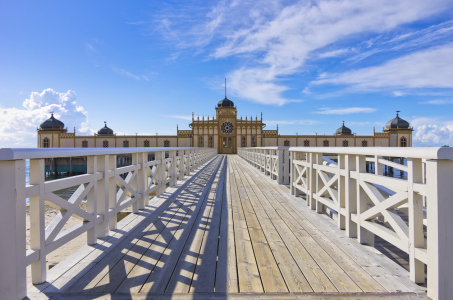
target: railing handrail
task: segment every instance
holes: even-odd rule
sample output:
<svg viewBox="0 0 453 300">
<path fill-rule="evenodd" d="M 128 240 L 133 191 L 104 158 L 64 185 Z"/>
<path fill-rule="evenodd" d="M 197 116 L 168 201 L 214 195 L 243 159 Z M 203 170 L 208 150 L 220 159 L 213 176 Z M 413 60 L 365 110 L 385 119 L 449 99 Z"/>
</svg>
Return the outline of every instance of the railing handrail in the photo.
<svg viewBox="0 0 453 300">
<path fill-rule="evenodd" d="M 300 152 L 324 153 L 327 149 L 329 153 L 344 154 L 367 155 L 376 155 L 384 157 L 404 157 L 413 158 L 436 159 L 442 159 L 453 160 L 453 148 L 447 147 L 376 147 L 290 147 L 289 150 L 291 152 L 295 151 Z"/>
<path fill-rule="evenodd" d="M 28 159 L 41 159 L 48 158 L 67 157 L 101 155 L 106 155 L 125 154 L 145 152 L 168 151 L 194 150 L 207 149 L 214 149 L 212 148 L 188 147 L 135 147 L 127 148 L 119 147 L 117 148 L 0 148 L 0 161 Z"/>
</svg>

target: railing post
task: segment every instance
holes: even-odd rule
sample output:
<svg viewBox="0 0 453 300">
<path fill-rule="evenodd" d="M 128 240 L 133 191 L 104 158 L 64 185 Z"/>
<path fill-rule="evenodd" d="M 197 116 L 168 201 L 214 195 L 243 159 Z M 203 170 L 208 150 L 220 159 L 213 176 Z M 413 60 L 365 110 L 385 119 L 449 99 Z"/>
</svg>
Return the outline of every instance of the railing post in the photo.
<svg viewBox="0 0 453 300">
<path fill-rule="evenodd" d="M 338 218 L 338 228 L 343 229 L 345 229 L 346 225 L 345 224 L 345 216 L 341 214 L 342 209 L 346 208 L 345 201 L 345 185 L 346 185 L 345 181 L 345 177 L 340 174 L 343 172 L 341 171 L 345 169 L 345 155 L 343 154 L 339 154 L 338 157 L 338 166 L 337 170 L 338 182 L 337 180 L 338 188 L 338 202 L 337 206 Z"/>
<path fill-rule="evenodd" d="M 309 183 L 308 184 L 307 205 L 309 206 L 311 210 L 315 210 L 316 208 L 316 202 L 314 198 L 315 197 L 316 183 L 316 171 L 314 168 L 315 163 L 314 162 L 316 158 L 317 153 L 310 152 L 309 155 L 309 164 L 307 172 L 308 174 L 307 179 Z"/>
<path fill-rule="evenodd" d="M 97 228 L 96 224 L 97 210 L 97 203 L 96 199 L 97 193 L 97 181 L 93 175 L 93 182 L 94 184 L 92 188 L 88 193 L 87 198 L 87 212 L 93 215 L 94 217 L 93 223 L 93 227 L 87 231 L 87 245 L 93 245 L 97 243 Z M 97 168 L 97 156 L 87 156 L 87 174 L 92 174 L 96 174 Z"/>
<path fill-rule="evenodd" d="M 284 164 L 283 168 L 284 172 L 283 176 L 284 178 L 284 184 L 287 185 L 290 183 L 290 165 L 291 159 L 290 154 L 288 149 L 285 149 L 283 150 Z"/>
<path fill-rule="evenodd" d="M 344 192 L 346 212 L 345 217 L 346 235 L 350 238 L 357 238 L 357 225 L 351 218 L 351 214 L 357 214 L 357 200 L 356 192 L 357 192 L 355 180 L 350 177 L 350 172 L 356 171 L 356 161 L 355 156 L 350 154 L 345 154 L 345 176 L 344 180 L 345 184 L 345 194 Z"/>
<path fill-rule="evenodd" d="M 159 186 L 156 190 L 156 197 L 160 197 L 165 189 L 164 177 L 165 167 L 165 161 L 164 163 L 165 156 L 165 152 L 161 151 L 156 151 L 155 154 L 156 160 L 160 160 L 160 163 L 156 164 L 157 168 L 156 173 L 157 171 L 157 182 Z"/>
<path fill-rule="evenodd" d="M 363 190 L 360 184 L 360 173 L 366 173 L 366 155 L 356 155 L 356 170 L 357 178 L 356 182 L 357 208 L 357 223 L 358 233 L 357 238 L 359 243 L 364 244 L 368 244 L 374 247 L 374 234 L 361 226 L 361 213 L 368 210 L 368 196 Z"/>
<path fill-rule="evenodd" d="M 26 253 L 26 215 L 24 190 L 25 188 L 25 160 L 20 160 L 16 161 L 0 161 L 0 202 L 2 206 L 0 210 L 0 295 L 1 299 L 22 299 L 27 296 L 26 267 L 25 259 Z"/>
<path fill-rule="evenodd" d="M 171 177 L 170 186 L 173 186 L 177 184 L 176 167 L 176 151 L 174 150 L 170 151 L 169 152 L 169 157 L 172 158 L 170 170 Z"/>
<path fill-rule="evenodd" d="M 108 165 L 109 173 L 107 174 L 108 178 L 108 190 L 109 188 L 108 197 L 108 203 L 109 210 L 112 214 L 110 216 L 108 221 L 109 225 L 109 230 L 117 230 L 117 222 L 116 199 L 116 195 L 117 191 L 116 189 L 117 185 L 116 184 L 115 171 L 117 167 L 117 155 L 108 155 Z M 111 172 L 113 176 L 110 176 L 110 172 Z"/>
<path fill-rule="evenodd" d="M 141 152 L 137 153 L 137 161 L 136 163 L 140 166 L 137 171 L 138 172 L 137 177 L 137 193 L 140 193 L 141 195 L 137 202 L 138 202 L 138 209 L 145 209 L 145 207 L 148 203 L 149 199 L 149 194 L 150 193 L 146 192 L 147 188 L 147 170 L 145 166 L 145 165 L 147 161 L 147 153 L 145 152 Z"/>
<path fill-rule="evenodd" d="M 103 173 L 103 178 L 97 181 L 96 206 L 96 211 L 98 215 L 103 215 L 104 218 L 102 222 L 97 225 L 97 237 L 102 238 L 106 237 L 109 232 L 107 219 L 107 215 L 109 211 L 109 181 L 108 177 L 109 171 L 109 155 L 100 155 L 95 159 L 97 160 L 96 171 Z"/>
<path fill-rule="evenodd" d="M 323 211 L 323 204 L 320 202 L 318 198 L 320 197 L 319 192 L 324 186 L 324 184 L 319 175 L 322 172 L 318 169 L 320 165 L 323 165 L 323 158 L 322 153 L 315 153 L 315 157 L 316 165 L 317 166 L 315 174 L 316 182 L 316 190 L 315 188 L 316 194 L 316 212 L 318 213 L 322 213 Z"/>
<path fill-rule="evenodd" d="M 450 299 L 453 294 L 453 286 L 451 283 L 451 273 L 453 269 L 453 261 L 451 257 L 451 252 L 453 248 L 453 237 L 452 233 L 453 223 L 453 207 L 452 203 L 453 185 L 451 181 L 453 177 L 453 161 L 449 160 L 427 160 L 426 165 L 427 217 L 427 248 L 428 266 L 427 281 L 428 297 L 435 299 Z"/>
<path fill-rule="evenodd" d="M 278 174 L 277 179 L 278 184 L 283 184 L 284 182 L 284 177 L 283 179 L 284 173 L 284 150 L 282 149 L 278 149 L 277 151 L 276 149 L 277 155 Z"/>
<path fill-rule="evenodd" d="M 40 259 L 32 264 L 31 266 L 32 284 L 40 284 L 46 281 L 46 274 L 47 270 L 46 259 L 45 230 L 45 203 L 44 199 L 45 163 L 45 159 L 32 159 L 30 162 L 30 185 L 39 185 L 39 195 L 29 198 L 30 222 L 30 249 L 39 251 L 40 255 Z"/>
</svg>

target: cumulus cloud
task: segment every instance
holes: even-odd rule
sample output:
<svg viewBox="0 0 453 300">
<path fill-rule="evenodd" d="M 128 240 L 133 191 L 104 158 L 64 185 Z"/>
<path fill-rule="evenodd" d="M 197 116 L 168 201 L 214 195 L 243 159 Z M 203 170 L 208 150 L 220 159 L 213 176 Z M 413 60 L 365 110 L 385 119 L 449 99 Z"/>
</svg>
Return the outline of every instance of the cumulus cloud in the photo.
<svg viewBox="0 0 453 300">
<path fill-rule="evenodd" d="M 323 74 L 323 77 L 313 82 L 315 84 L 325 84 L 346 85 L 358 90 L 378 90 L 392 88 L 414 89 L 427 88 L 453 88 L 453 68 L 451 67 L 453 64 L 453 42 L 445 45 L 433 47 L 428 49 L 415 52 L 389 61 L 379 66 L 370 67 L 338 74 Z"/>
<path fill-rule="evenodd" d="M 376 109 L 375 108 L 357 107 L 353 107 L 349 108 L 339 108 L 335 109 L 331 108 L 321 108 L 321 110 L 314 113 L 321 114 L 330 114 L 341 115 L 359 113 L 371 113 L 376 111 Z"/>
<path fill-rule="evenodd" d="M 80 133 L 91 134 L 95 131 L 90 129 L 88 121 L 88 114 L 86 110 L 75 101 L 77 97 L 75 92 L 70 90 L 65 93 L 57 92 L 49 88 L 40 92 L 32 92 L 29 98 L 24 100 L 23 104 L 23 108 L 0 108 L 0 143 L 0 147 L 36 147 L 36 130 L 40 123 L 50 117 L 50 112 L 53 111 L 56 118 L 61 120 L 71 130 L 75 126 Z"/>
<path fill-rule="evenodd" d="M 453 122 L 448 122 L 440 124 L 427 124 L 416 127 L 416 132 L 414 137 L 414 141 L 416 145 L 427 146 L 439 146 L 448 145 L 453 146 Z"/>
</svg>

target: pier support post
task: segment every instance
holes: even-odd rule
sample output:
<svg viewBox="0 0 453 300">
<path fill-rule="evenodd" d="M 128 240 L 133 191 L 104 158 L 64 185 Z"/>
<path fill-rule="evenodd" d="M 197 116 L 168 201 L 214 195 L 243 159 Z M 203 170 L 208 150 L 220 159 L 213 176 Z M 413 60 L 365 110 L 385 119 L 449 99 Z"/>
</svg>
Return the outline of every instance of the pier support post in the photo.
<svg viewBox="0 0 453 300">
<path fill-rule="evenodd" d="M 24 191 L 25 187 L 25 160 L 20 160 L 16 161 L 0 161 L 0 202 L 2 206 L 0 210 L 0 286 L 0 297 L 3 299 L 22 299 L 27 296 L 26 277 L 26 263 L 24 258 L 26 255 L 26 216 Z"/>
<path fill-rule="evenodd" d="M 346 208 L 345 223 L 346 235 L 350 238 L 357 238 L 357 225 L 351 218 L 351 214 L 357 214 L 357 207 L 356 184 L 355 180 L 350 177 L 350 171 L 356 171 L 356 161 L 354 155 L 346 154 L 345 157 L 345 174 L 344 178 L 345 182 L 345 204 Z"/>
<path fill-rule="evenodd" d="M 116 230 L 117 228 L 117 222 L 116 199 L 116 192 L 117 194 L 116 186 L 115 171 L 117 167 L 117 155 L 108 155 L 109 168 L 108 179 L 108 190 L 109 188 L 108 197 L 108 201 L 109 211 L 112 212 L 112 215 L 109 215 L 109 219 L 108 221 L 109 225 L 109 230 Z M 110 172 L 112 172 L 112 176 L 110 178 Z"/>
<path fill-rule="evenodd" d="M 453 236 L 451 233 L 453 226 L 453 207 L 452 203 L 453 187 L 451 180 L 453 177 L 453 161 L 449 160 L 428 160 L 426 163 L 427 207 L 427 219 L 428 223 L 427 230 L 427 249 L 428 264 L 427 277 L 428 297 L 435 299 L 450 299 L 453 294 L 453 286 L 451 283 L 451 272 L 453 269 L 453 261 L 451 257 L 451 251 L 453 248 Z"/>
</svg>

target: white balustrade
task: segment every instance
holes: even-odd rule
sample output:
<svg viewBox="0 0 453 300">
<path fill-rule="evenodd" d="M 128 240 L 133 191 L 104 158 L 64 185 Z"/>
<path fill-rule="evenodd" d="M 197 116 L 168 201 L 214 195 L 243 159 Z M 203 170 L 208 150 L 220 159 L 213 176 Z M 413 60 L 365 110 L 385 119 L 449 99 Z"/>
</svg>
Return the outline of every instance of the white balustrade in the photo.
<svg viewBox="0 0 453 300">
<path fill-rule="evenodd" d="M 116 230 L 117 213 L 130 205 L 134 213 L 148 205 L 151 192 L 155 191 L 158 197 L 165 192 L 167 183 L 172 186 L 216 155 L 218 150 L 211 148 L 108 148 L 54 149 L 4 149 L 0 150 L 0 299 L 21 299 L 26 297 L 26 267 L 31 265 L 33 285 L 46 282 L 46 255 L 87 231 L 87 244 L 95 244 L 98 238 L 106 237 L 110 230 Z M 43 161 L 47 158 L 68 157 L 87 156 L 87 174 L 54 180 L 45 182 L 45 166 Z M 26 198 L 29 198 L 30 212 L 30 250 L 26 250 Z M 60 211 L 46 228 L 45 219 L 44 204 L 54 207 Z M 132 154 L 132 165 L 117 168 L 115 156 L 120 154 Z M 68 201 L 58 196 L 53 192 L 75 186 L 79 186 Z M 61 230 L 71 216 L 81 219 L 82 223 L 62 232 Z M 25 171 L 25 159 L 30 159 L 30 183 L 26 186 Z M 87 198 L 87 210 L 82 210 L 78 205 Z M 148 161 L 149 152 L 154 153 L 155 160 Z M 170 155 L 165 158 L 166 151 Z"/>
<path fill-rule="evenodd" d="M 428 147 L 418 148 L 342 147 L 328 148 L 329 157 L 337 160 L 337 163 L 323 156 L 327 149 L 320 147 L 291 147 L 291 178 L 290 186 L 292 195 L 304 194 L 309 208 L 320 213 L 327 213 L 334 216 L 338 227 L 345 230 L 346 235 L 351 238 L 356 238 L 359 243 L 374 245 L 374 235 L 377 235 L 409 254 L 410 260 L 410 279 L 417 283 L 425 283 L 425 265 L 427 265 L 428 296 L 433 299 L 450 299 L 453 294 L 453 284 L 451 284 L 453 238 L 453 149 L 444 147 L 440 148 Z M 246 160 L 272 176 L 279 174 L 280 166 L 275 166 L 275 161 L 281 165 L 281 159 L 275 147 L 268 148 L 241 148 L 240 155 Z M 407 178 L 396 178 L 383 175 L 383 167 L 398 169 L 407 174 Z M 367 162 L 374 164 L 374 173 L 367 172 L 366 167 Z M 392 157 L 407 160 L 407 165 L 396 163 Z M 426 225 L 427 239 L 423 234 Z"/>
<path fill-rule="evenodd" d="M 258 168 L 267 175 L 276 180 L 280 184 L 289 184 L 290 160 L 289 150 L 288 152 L 289 147 L 255 147 L 251 148 L 239 148 L 237 154 L 253 165 Z"/>
</svg>

